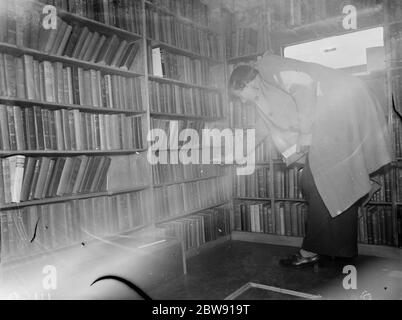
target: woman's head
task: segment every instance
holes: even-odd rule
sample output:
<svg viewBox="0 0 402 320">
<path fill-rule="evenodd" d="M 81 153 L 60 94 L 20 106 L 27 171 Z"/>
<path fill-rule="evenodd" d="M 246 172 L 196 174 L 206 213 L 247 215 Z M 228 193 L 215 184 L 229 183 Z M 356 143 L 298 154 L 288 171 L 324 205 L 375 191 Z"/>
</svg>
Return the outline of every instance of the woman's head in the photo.
<svg viewBox="0 0 402 320">
<path fill-rule="evenodd" d="M 259 71 L 250 66 L 243 65 L 236 68 L 232 73 L 229 82 L 229 88 L 231 93 L 243 100 L 254 100 L 255 94 L 258 89 L 257 85 L 253 85 L 256 79 Z"/>
</svg>

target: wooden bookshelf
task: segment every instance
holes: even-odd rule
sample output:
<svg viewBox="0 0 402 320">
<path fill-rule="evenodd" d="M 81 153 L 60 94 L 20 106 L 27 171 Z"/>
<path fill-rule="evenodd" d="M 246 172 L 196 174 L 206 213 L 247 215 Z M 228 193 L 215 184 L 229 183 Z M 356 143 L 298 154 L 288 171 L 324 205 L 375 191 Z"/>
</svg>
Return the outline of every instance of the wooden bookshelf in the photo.
<svg viewBox="0 0 402 320">
<path fill-rule="evenodd" d="M 327 18 L 309 23 L 290 27 L 282 26 L 276 29 L 273 21 L 272 26 L 271 38 L 273 46 L 270 50 L 280 55 L 284 46 L 294 43 L 306 42 L 356 31 L 356 30 L 345 31 L 342 25 L 342 20 L 343 16 L 328 16 Z M 358 30 L 361 30 L 377 27 L 384 27 L 385 31 L 385 42 L 389 43 L 389 27 L 401 24 L 401 21 L 388 21 L 387 16 L 386 4 L 384 6 L 372 8 L 363 12 L 358 11 L 359 17 L 359 23 Z M 287 237 L 272 235 L 252 233 L 234 231 L 232 234 L 232 240 L 238 240 L 273 244 L 300 247 L 302 242 L 302 238 Z M 364 245 L 359 245 L 360 253 L 363 254 L 394 258 L 401 258 L 399 248 L 380 246 Z M 278 201 L 296 203 L 294 202 L 306 203 L 306 200 L 294 199 L 283 199 L 272 196 L 267 198 L 249 197 L 237 197 L 235 196 L 233 200 L 236 205 L 243 202 L 248 203 L 251 201 L 271 202 L 271 209 L 275 214 L 275 206 L 272 205 Z M 389 91 L 390 77 L 391 71 L 401 70 L 402 66 L 392 64 L 388 60 L 386 69 L 370 74 L 359 76 L 362 80 L 377 78 L 387 78 L 387 86 Z M 268 167 L 271 173 L 271 178 L 269 184 L 269 189 L 274 191 L 274 172 L 277 170 L 284 170 L 286 165 L 281 160 L 272 159 L 263 165 Z M 254 60 L 265 53 L 263 52 L 256 52 L 258 53 L 234 57 L 226 57 L 226 65 L 234 65 L 241 62 L 246 62 Z M 396 206 L 400 205 L 395 200 L 395 190 L 392 196 L 393 201 L 387 202 L 370 202 L 369 205 L 374 206 L 383 206 L 392 207 L 393 213 L 393 221 L 394 229 L 396 226 Z M 396 158 L 393 165 L 395 166 L 402 158 Z M 392 104 L 389 102 L 388 110 L 392 110 Z M 232 28 L 225 36 L 231 36 Z M 392 127 L 392 118 L 389 123 L 391 129 Z M 394 238 L 396 239 L 396 230 L 394 230 Z M 233 4 L 233 13 L 235 10 L 235 4 Z M 390 49 L 387 45 L 387 53 Z M 234 192 L 236 195 L 236 188 Z"/>
<path fill-rule="evenodd" d="M 154 184 L 154 188 L 162 188 L 174 185 L 201 181 L 213 179 L 221 177 L 225 177 L 223 176 L 208 176 L 206 177 L 202 177 L 190 179 L 176 181 L 165 183 L 158 184 Z"/>
<path fill-rule="evenodd" d="M 186 251 L 185 252 L 186 259 L 189 259 L 195 256 L 202 254 L 202 253 L 210 250 L 231 240 L 231 235 L 226 235 L 228 236 L 223 236 L 218 238 L 217 240 L 204 243 L 204 244 L 197 248 L 193 248 Z"/>
</svg>

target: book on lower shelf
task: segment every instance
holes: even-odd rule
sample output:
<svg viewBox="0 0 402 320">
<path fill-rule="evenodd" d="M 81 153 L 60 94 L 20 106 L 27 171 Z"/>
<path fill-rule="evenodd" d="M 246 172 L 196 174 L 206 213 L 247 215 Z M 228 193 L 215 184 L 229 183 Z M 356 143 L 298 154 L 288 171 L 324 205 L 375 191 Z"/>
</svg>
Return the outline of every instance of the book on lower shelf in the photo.
<svg viewBox="0 0 402 320">
<path fill-rule="evenodd" d="M 13 55 L 0 53 L 0 96 L 5 97 L 40 101 L 52 103 L 88 106 L 113 109 L 118 109 L 138 112 L 143 111 L 142 85 L 141 79 L 134 77 L 124 77 L 119 75 L 109 74 L 93 69 L 64 64 L 60 62 L 40 61 L 35 59 L 30 55 L 24 55 L 20 57 L 14 57 Z"/>
<path fill-rule="evenodd" d="M 402 166 L 400 163 L 395 169 L 395 173 L 396 191 L 396 200 L 397 202 L 402 204 Z"/>
<path fill-rule="evenodd" d="M 124 114 L 102 114 L 82 112 L 78 109 L 73 110 L 61 109 L 55 110 L 34 106 L 20 107 L 0 104 L 0 149 L 4 151 L 11 150 L 53 150 L 58 151 L 69 150 L 73 151 L 82 150 L 129 150 L 140 149 L 144 148 L 143 123 L 144 115 L 131 116 Z"/>
<path fill-rule="evenodd" d="M 228 206 L 223 206 L 207 210 L 204 210 L 194 214 L 185 217 L 159 225 L 159 227 L 164 229 L 166 236 L 174 237 L 183 242 L 185 251 L 198 248 L 204 244 L 213 241 L 230 234 L 230 210 Z"/>
<path fill-rule="evenodd" d="M 302 203 L 275 202 L 275 211 L 270 203 L 264 202 L 247 201 L 238 203 L 235 206 L 235 211 L 234 215 L 235 223 L 235 230 L 240 231 L 271 234 L 285 236 L 301 237 L 305 235 L 305 224 L 307 213 L 307 205 Z"/>
<path fill-rule="evenodd" d="M 393 215 L 392 206 L 367 206 L 369 207 L 359 208 L 358 231 L 358 238 L 360 243 L 373 245 L 400 246 L 402 245 L 399 241 L 400 236 L 400 207 L 397 212 L 398 216 L 396 220 Z M 398 222 L 396 226 L 394 222 Z"/>
<path fill-rule="evenodd" d="M 85 241 L 91 240 L 128 231 L 146 224 L 149 220 L 150 211 L 148 207 L 149 194 L 145 191 L 132 193 L 69 201 L 44 205 L 32 206 L 0 212 L 1 244 L 1 261 L 43 253 L 72 245 L 85 245 Z"/>
<path fill-rule="evenodd" d="M 155 212 L 156 220 L 160 221 L 171 218 L 177 217 L 188 214 L 192 211 L 219 205 L 229 200 L 230 194 L 229 196 L 230 189 L 228 177 L 218 177 L 205 180 L 171 185 L 164 188 L 158 188 L 154 190 Z"/>
<path fill-rule="evenodd" d="M 222 97 L 220 93 L 198 88 L 190 88 L 168 83 L 160 83 L 156 81 L 149 81 L 150 97 L 150 103 L 151 111 L 155 112 L 171 114 L 201 116 L 215 118 L 219 118 L 223 116 L 222 101 Z"/>
</svg>

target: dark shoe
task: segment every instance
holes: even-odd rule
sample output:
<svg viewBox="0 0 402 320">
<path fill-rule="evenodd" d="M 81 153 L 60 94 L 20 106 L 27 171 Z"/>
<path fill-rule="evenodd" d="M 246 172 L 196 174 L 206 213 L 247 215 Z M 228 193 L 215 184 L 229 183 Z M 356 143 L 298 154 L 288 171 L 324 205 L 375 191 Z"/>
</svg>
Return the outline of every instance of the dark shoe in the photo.
<svg viewBox="0 0 402 320">
<path fill-rule="evenodd" d="M 298 253 L 291 256 L 289 258 L 280 260 L 280 264 L 283 266 L 287 267 L 300 268 L 314 265 L 315 264 L 320 260 L 320 256 L 316 255 L 312 257 L 304 257 Z"/>
</svg>

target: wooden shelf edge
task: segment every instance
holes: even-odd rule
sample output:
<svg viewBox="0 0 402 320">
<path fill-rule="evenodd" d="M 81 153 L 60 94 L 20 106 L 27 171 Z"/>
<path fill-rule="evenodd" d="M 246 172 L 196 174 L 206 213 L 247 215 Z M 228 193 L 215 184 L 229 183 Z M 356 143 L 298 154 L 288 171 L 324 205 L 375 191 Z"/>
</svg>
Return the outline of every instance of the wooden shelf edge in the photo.
<svg viewBox="0 0 402 320">
<path fill-rule="evenodd" d="M 231 202 L 231 200 L 229 200 L 213 205 L 204 207 L 202 208 L 190 210 L 177 216 L 171 217 L 157 221 L 156 220 L 155 225 L 159 225 L 164 223 L 180 219 L 200 212 L 203 211 L 223 206 Z"/>
<path fill-rule="evenodd" d="M 227 176 L 225 175 L 219 175 L 217 176 L 213 176 L 196 178 L 184 180 L 173 182 L 166 183 L 156 184 L 153 185 L 154 188 L 161 188 L 179 184 L 183 184 L 188 183 L 201 181 L 213 179 L 218 178 L 222 178 Z"/>
<path fill-rule="evenodd" d="M 90 155 L 124 155 L 138 153 L 142 153 L 148 149 L 123 149 L 121 150 L 75 150 L 73 151 L 43 150 L 0 150 L 0 158 L 18 155 L 35 156 L 64 156 L 69 157 L 67 156 Z"/>
<path fill-rule="evenodd" d="M 33 200 L 17 203 L 6 204 L 0 205 L 0 211 L 4 211 L 18 209 L 31 206 L 42 205 L 64 202 L 75 200 L 79 200 L 93 198 L 111 196 L 115 195 L 142 191 L 151 188 L 147 185 L 145 186 L 135 187 L 123 190 L 109 191 L 91 193 L 72 195 L 41 199 Z"/>
<path fill-rule="evenodd" d="M 198 88 L 203 90 L 214 91 L 220 91 L 223 89 L 215 87 L 210 87 L 205 85 L 197 84 L 189 82 L 186 82 L 174 79 L 157 76 L 153 75 L 148 75 L 149 80 L 150 80 L 158 82 L 162 82 L 174 84 L 181 86 L 194 88 Z"/>
<path fill-rule="evenodd" d="M 70 104 L 43 101 L 39 100 L 32 100 L 19 98 L 9 97 L 4 97 L 0 96 L 0 103 L 8 105 L 12 103 L 13 105 L 23 106 L 27 105 L 32 106 L 39 106 L 47 108 L 56 109 L 76 109 L 91 112 L 101 113 L 122 114 L 136 115 L 145 114 L 147 111 L 138 111 L 122 109 L 91 106 Z"/>
<path fill-rule="evenodd" d="M 191 115 L 181 114 L 167 113 L 157 112 L 151 111 L 150 114 L 151 117 L 158 118 L 177 119 L 187 119 L 192 120 L 207 121 L 211 122 L 212 121 L 217 121 L 222 120 L 225 118 L 223 117 L 218 117 L 218 118 L 203 116 Z"/>
<path fill-rule="evenodd" d="M 299 237 L 295 237 L 281 236 L 268 234 L 258 233 L 254 233 L 238 231 L 232 231 L 231 239 L 237 241 L 241 241 L 257 243 L 261 243 L 274 245 L 295 247 L 300 248 L 302 244 L 303 238 Z M 402 251 L 400 248 L 384 246 L 379 246 L 363 244 L 358 244 L 359 255 L 363 255 L 372 256 L 391 259 L 402 259 Z"/>
</svg>

